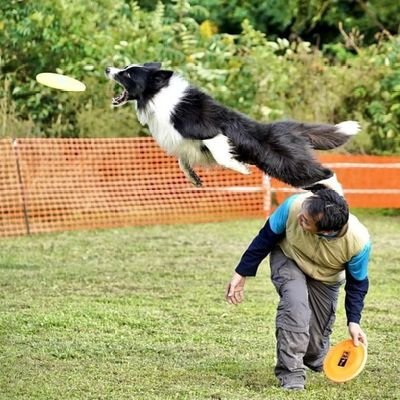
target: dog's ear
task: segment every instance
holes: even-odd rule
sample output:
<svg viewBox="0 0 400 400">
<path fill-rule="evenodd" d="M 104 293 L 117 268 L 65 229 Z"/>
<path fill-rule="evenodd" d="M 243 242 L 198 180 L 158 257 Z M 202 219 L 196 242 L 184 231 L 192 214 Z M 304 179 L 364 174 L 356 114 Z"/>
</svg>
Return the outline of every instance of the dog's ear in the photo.
<svg viewBox="0 0 400 400">
<path fill-rule="evenodd" d="M 158 70 L 153 73 L 152 77 L 153 83 L 156 87 L 156 88 L 160 89 L 165 86 L 168 82 L 173 73 L 173 71 L 167 70 Z"/>
<path fill-rule="evenodd" d="M 330 189 L 330 188 L 323 184 L 317 183 L 318 184 L 313 184 L 313 185 L 302 188 L 305 190 L 308 190 L 315 194 L 317 192 L 320 190 L 326 189 Z"/>
<path fill-rule="evenodd" d="M 144 63 L 143 66 L 150 69 L 154 69 L 158 70 L 160 69 L 162 64 L 159 62 L 150 62 L 148 63 Z"/>
</svg>

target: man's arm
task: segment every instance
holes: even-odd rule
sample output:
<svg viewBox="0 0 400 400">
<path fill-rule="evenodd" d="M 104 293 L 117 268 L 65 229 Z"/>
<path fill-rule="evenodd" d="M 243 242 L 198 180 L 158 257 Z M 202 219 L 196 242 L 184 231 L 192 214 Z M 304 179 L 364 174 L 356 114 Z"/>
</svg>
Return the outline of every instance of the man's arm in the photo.
<svg viewBox="0 0 400 400">
<path fill-rule="evenodd" d="M 275 233 L 271 228 L 271 217 L 253 240 L 243 255 L 239 263 L 231 280 L 226 287 L 225 297 L 229 304 L 238 304 L 242 302 L 244 298 L 244 288 L 247 275 L 248 276 L 255 276 L 259 265 L 261 262 L 269 253 L 273 248 L 284 236 L 284 232 L 279 234 Z"/>
<path fill-rule="evenodd" d="M 289 198 L 277 208 L 267 221 L 264 226 L 253 240 L 245 252 L 242 256 L 240 261 L 231 280 L 226 287 L 225 294 L 226 300 L 231 304 L 238 304 L 242 302 L 244 298 L 244 289 L 245 281 L 247 276 L 255 276 L 259 265 L 263 259 L 267 256 L 276 244 L 285 236 L 286 224 L 292 202 L 297 196 L 296 195 Z"/>
<path fill-rule="evenodd" d="M 253 240 L 242 256 L 240 261 L 235 270 L 240 276 L 255 276 L 259 265 L 263 260 L 271 251 L 274 247 L 285 235 L 285 233 L 275 233 L 271 227 L 270 219 L 269 218 L 264 226 Z"/>
<path fill-rule="evenodd" d="M 285 200 L 271 215 L 264 226 L 253 240 L 243 255 L 238 265 L 235 270 L 240 276 L 255 276 L 259 265 L 266 256 L 270 253 L 277 243 L 284 238 L 286 229 L 286 224 L 291 206 L 293 201 L 299 195 L 294 195 Z"/>
<path fill-rule="evenodd" d="M 369 286 L 368 273 L 368 264 L 371 248 L 371 244 L 369 241 L 360 252 L 350 260 L 346 267 L 346 281 L 345 290 L 346 294 L 345 299 L 345 306 L 350 335 L 357 346 L 360 339 L 366 345 L 366 336 L 360 327 L 361 316 L 364 305 L 364 299 L 368 291 Z"/>
</svg>

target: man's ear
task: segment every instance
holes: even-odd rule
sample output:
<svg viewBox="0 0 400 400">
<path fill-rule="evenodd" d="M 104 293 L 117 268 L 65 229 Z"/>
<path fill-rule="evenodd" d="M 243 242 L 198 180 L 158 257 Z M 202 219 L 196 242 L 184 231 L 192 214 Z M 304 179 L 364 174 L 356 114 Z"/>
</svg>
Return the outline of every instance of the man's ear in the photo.
<svg viewBox="0 0 400 400">
<path fill-rule="evenodd" d="M 159 62 L 151 62 L 147 63 L 144 63 L 143 66 L 147 68 L 154 69 L 160 70 L 158 69 L 160 69 L 162 64 Z"/>
<path fill-rule="evenodd" d="M 152 76 L 152 77 L 154 84 L 157 88 L 160 88 L 165 87 L 173 73 L 173 71 L 167 70 L 159 70 L 155 72 L 154 72 Z"/>
</svg>

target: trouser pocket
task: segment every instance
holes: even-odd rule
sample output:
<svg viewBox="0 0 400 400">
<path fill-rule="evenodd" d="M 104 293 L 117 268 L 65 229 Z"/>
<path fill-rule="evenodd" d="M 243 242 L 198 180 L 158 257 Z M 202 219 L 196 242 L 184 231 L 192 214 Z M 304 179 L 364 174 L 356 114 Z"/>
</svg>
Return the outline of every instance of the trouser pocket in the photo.
<svg viewBox="0 0 400 400">
<path fill-rule="evenodd" d="M 295 262 L 287 258 L 278 246 L 271 252 L 270 257 L 271 281 L 272 281 L 279 295 L 281 295 L 281 290 L 283 285 L 285 285 L 288 281 L 295 280 L 299 279 L 305 282 L 305 278 L 304 273 L 300 270 Z"/>
<path fill-rule="evenodd" d="M 335 322 L 336 318 L 336 307 L 333 303 L 332 305 L 331 309 L 331 313 L 323 330 L 323 336 L 325 337 L 329 337 L 331 334 L 333 330 L 333 326 Z"/>
<path fill-rule="evenodd" d="M 308 333 L 308 329 L 310 317 L 310 310 L 308 302 L 308 295 L 306 279 L 305 275 L 298 267 L 295 262 L 287 258 L 279 248 L 277 248 L 272 251 L 270 263 L 271 263 L 271 279 L 280 297 L 280 299 L 277 310 L 276 327 L 284 329 L 293 332 Z"/>
<path fill-rule="evenodd" d="M 311 282 L 310 280 L 309 284 L 310 306 L 312 310 L 312 313 L 310 321 L 310 335 L 309 346 L 304 361 L 306 365 L 314 369 L 320 369 L 322 366 L 323 360 L 329 348 L 329 340 L 336 317 L 337 294 L 338 294 L 339 285 L 331 286 L 326 286 L 319 282 Z"/>
</svg>

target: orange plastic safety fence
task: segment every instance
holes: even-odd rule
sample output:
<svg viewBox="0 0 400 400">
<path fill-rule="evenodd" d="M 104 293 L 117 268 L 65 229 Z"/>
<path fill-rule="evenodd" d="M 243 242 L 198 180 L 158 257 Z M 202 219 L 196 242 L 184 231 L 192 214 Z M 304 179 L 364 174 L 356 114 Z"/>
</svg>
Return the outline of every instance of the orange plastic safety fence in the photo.
<svg viewBox="0 0 400 400">
<path fill-rule="evenodd" d="M 344 189 L 346 199 L 351 207 L 368 208 L 400 208 L 400 156 L 389 156 L 348 155 L 334 154 L 321 154 L 318 158 L 325 165 L 334 170 L 340 183 L 341 183 Z M 285 184 L 272 178 L 271 182 L 272 190 L 272 205 L 279 204 L 287 197 L 296 190 Z"/>
<path fill-rule="evenodd" d="M 206 169 L 196 169 L 204 184 L 203 188 L 195 188 L 188 182 L 179 168 L 175 158 L 167 156 L 151 138 L 110 139 L 36 139 L 0 140 L 0 236 L 79 229 L 85 229 L 139 225 L 219 221 L 234 219 L 260 217 L 267 215 L 273 205 L 280 202 L 294 190 L 278 181 L 266 179 L 258 169 L 252 167 L 252 175 L 245 176 L 222 168 Z M 320 158 L 335 170 L 345 189 L 346 196 L 351 206 L 368 207 L 400 207 L 400 157 L 380 157 L 325 155 Z"/>
<path fill-rule="evenodd" d="M 79 229 L 85 229 L 136 225 L 218 221 L 262 216 L 264 195 L 262 185 L 262 174 L 254 168 L 252 175 L 246 176 L 220 169 L 197 170 L 204 183 L 204 188 L 194 188 L 185 178 L 179 168 L 176 159 L 168 156 L 149 138 L 120 139 L 19 139 L 13 142 L 6 140 L 1 140 L 0 191 L 0 236 Z"/>
<path fill-rule="evenodd" d="M 0 235 L 17 235 L 26 233 L 26 225 L 25 221 L 26 213 L 24 213 L 24 195 L 22 186 L 19 180 L 17 157 L 13 146 L 11 140 L 1 140 L 0 143 Z"/>
</svg>

